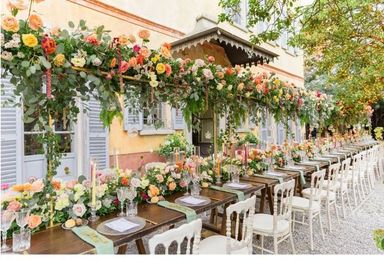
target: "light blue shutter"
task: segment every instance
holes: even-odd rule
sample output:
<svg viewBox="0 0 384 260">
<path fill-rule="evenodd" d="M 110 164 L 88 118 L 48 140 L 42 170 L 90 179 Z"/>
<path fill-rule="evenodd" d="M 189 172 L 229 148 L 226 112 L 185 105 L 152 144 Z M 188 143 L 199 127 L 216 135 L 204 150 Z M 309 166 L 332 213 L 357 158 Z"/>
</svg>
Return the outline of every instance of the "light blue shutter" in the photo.
<svg viewBox="0 0 384 260">
<path fill-rule="evenodd" d="M 124 110 L 124 130 L 130 132 L 139 131 L 143 129 L 143 113 L 132 106 L 128 105 L 127 105 Z"/>
<path fill-rule="evenodd" d="M 185 122 L 183 116 L 182 110 L 180 109 L 172 108 L 172 114 L 173 128 L 176 130 L 181 130 L 185 128 Z"/>
<path fill-rule="evenodd" d="M 92 96 L 88 103 L 89 110 L 88 113 L 88 138 L 88 151 L 89 157 L 93 159 L 97 165 L 97 169 L 104 169 L 109 167 L 108 144 L 108 128 L 105 128 L 100 118 L 101 107 L 99 102 Z M 86 169 L 89 168 L 89 162 L 88 162 Z M 89 174 L 89 170 L 85 175 Z"/>
<path fill-rule="evenodd" d="M 21 109 L 5 103 L 3 102 L 14 99 L 13 93 L 14 87 L 10 82 L 9 76 L 5 78 L 2 78 L 1 95 L 1 166 L 0 164 L 1 172 L 1 183 L 11 185 L 22 182 L 21 164 L 22 160 L 21 142 L 22 138 L 21 133 Z"/>
<path fill-rule="evenodd" d="M 300 119 L 297 119 L 296 122 L 296 131 L 295 135 L 296 141 L 300 143 L 302 141 L 301 130 L 301 124 Z"/>
<path fill-rule="evenodd" d="M 267 142 L 268 140 L 268 126 L 267 122 L 268 120 L 266 117 L 265 119 L 261 125 L 260 132 L 260 136 L 261 140 Z"/>
</svg>

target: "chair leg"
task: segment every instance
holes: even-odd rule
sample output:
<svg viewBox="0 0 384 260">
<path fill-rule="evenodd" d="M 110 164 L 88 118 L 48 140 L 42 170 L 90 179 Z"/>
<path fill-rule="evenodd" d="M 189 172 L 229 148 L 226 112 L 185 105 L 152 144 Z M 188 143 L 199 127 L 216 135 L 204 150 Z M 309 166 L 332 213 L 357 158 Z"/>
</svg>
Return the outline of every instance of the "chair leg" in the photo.
<svg viewBox="0 0 384 260">
<path fill-rule="evenodd" d="M 328 226 L 330 233 L 331 231 L 331 219 L 330 214 L 329 201 L 327 201 L 326 204 L 327 218 L 328 222 Z"/>
<path fill-rule="evenodd" d="M 340 225 L 340 221 L 338 213 L 336 199 L 333 204 L 334 204 L 335 211 L 338 224 Z"/>
<path fill-rule="evenodd" d="M 354 183 L 352 183 L 352 188 L 354 200 L 354 205 L 356 208 L 358 204 L 357 203 L 356 188 L 356 184 Z"/>
<path fill-rule="evenodd" d="M 345 214 L 345 209 L 344 200 L 342 188 L 340 190 L 341 203 L 342 207 L 343 218 L 345 218 L 346 212 Z M 343 187 L 342 184 L 341 187 Z"/>
<path fill-rule="evenodd" d="M 277 254 L 278 254 L 278 247 L 277 240 L 277 236 L 274 236 L 274 253 Z"/>
<path fill-rule="evenodd" d="M 295 211 L 292 211 L 293 216 L 292 219 L 293 217 L 292 225 L 292 229 L 294 232 L 295 224 L 296 216 Z"/>
<path fill-rule="evenodd" d="M 312 212 L 309 212 L 309 223 L 310 239 L 310 246 L 312 252 L 313 249 L 313 230 L 312 223 L 313 219 L 312 216 Z"/>
<path fill-rule="evenodd" d="M 290 234 L 290 241 L 293 254 L 297 254 L 296 253 L 294 245 L 292 231 Z"/>
<path fill-rule="evenodd" d="M 264 237 L 265 236 L 261 235 L 261 254 L 263 254 L 264 250 Z"/>
<path fill-rule="evenodd" d="M 319 223 L 322 237 L 323 241 L 325 239 L 323 227 L 322 225 L 321 212 L 318 213 L 319 219 Z"/>
<path fill-rule="evenodd" d="M 348 205 L 350 212 L 352 210 L 351 201 L 349 194 L 348 190 L 349 191 L 347 188 L 346 194 Z"/>
</svg>

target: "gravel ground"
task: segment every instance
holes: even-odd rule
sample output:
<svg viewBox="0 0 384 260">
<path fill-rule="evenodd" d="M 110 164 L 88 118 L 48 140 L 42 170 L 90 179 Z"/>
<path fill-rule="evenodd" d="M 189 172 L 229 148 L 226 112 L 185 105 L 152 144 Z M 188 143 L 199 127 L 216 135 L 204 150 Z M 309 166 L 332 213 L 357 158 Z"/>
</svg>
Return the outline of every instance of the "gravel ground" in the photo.
<svg viewBox="0 0 384 260">
<path fill-rule="evenodd" d="M 328 229 L 325 211 L 322 214 L 323 226 L 326 238 L 322 240 L 318 224 L 317 217 L 314 222 L 314 250 L 310 251 L 309 236 L 309 227 L 298 224 L 295 225 L 295 230 L 293 234 L 296 254 L 384 254 L 375 247 L 372 235 L 372 230 L 380 228 L 384 229 L 384 184 L 379 184 L 361 206 L 353 210 L 347 210 L 347 214 L 345 219 L 341 217 L 341 210 L 339 207 L 340 224 L 337 223 L 336 216 L 332 220 L 332 232 L 330 233 Z M 280 243 L 278 249 L 280 254 L 292 254 L 288 238 L 287 240 Z M 148 252 L 148 239 L 157 233 L 164 232 L 168 228 L 164 228 L 143 238 L 144 244 Z M 128 244 L 127 254 L 138 254 L 137 249 L 134 242 Z M 265 249 L 273 250 L 273 239 L 265 237 L 264 242 Z M 199 216 L 204 220 L 208 220 L 208 214 Z M 254 248 L 254 254 L 261 254 L 260 250 Z M 254 238 L 254 243 L 258 246 L 260 241 Z M 178 226 L 186 222 L 180 222 L 175 225 Z M 331 208 L 331 214 L 335 213 Z"/>
</svg>

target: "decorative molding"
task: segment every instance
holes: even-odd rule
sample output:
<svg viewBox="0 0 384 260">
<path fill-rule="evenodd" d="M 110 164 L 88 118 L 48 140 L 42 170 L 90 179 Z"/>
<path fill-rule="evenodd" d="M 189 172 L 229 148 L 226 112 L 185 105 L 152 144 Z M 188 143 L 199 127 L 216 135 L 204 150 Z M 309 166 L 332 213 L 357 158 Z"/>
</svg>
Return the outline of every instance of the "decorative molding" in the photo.
<svg viewBox="0 0 384 260">
<path fill-rule="evenodd" d="M 68 1 L 85 7 L 108 15 L 130 23 L 143 27 L 152 31 L 155 31 L 178 39 L 184 37 L 185 33 L 166 26 L 162 25 L 141 17 L 112 6 L 97 0 L 66 0 Z"/>
<path fill-rule="evenodd" d="M 262 68 L 264 68 L 273 72 L 277 72 L 275 73 L 286 76 L 290 78 L 295 78 L 299 80 L 304 82 L 304 77 L 300 76 L 297 75 L 286 71 L 279 68 L 273 66 L 269 64 L 265 64 L 261 65 L 257 65 L 260 66 Z"/>
</svg>

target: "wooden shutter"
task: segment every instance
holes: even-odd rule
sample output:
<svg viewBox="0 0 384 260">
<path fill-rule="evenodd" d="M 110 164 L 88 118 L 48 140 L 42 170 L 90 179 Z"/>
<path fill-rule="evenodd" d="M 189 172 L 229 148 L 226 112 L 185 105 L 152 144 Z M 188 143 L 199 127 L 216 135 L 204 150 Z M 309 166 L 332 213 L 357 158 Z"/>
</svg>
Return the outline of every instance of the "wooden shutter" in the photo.
<svg viewBox="0 0 384 260">
<path fill-rule="evenodd" d="M 22 123 L 21 116 L 21 109 L 8 104 L 4 104 L 5 101 L 15 98 L 13 95 L 14 86 L 10 82 L 10 77 L 2 78 L 1 91 L 1 162 L 1 182 L 4 184 L 9 184 L 11 185 L 22 182 L 21 164 L 23 155 L 21 150 L 22 146 L 21 123 Z"/>
<path fill-rule="evenodd" d="M 105 128 L 100 118 L 101 107 L 99 102 L 92 96 L 88 103 L 89 110 L 88 113 L 88 150 L 89 158 L 93 159 L 97 164 L 97 169 L 104 169 L 109 167 L 108 148 L 108 128 Z M 89 170 L 89 161 L 85 160 L 87 164 Z M 90 174 L 89 172 L 84 175 Z"/>
<path fill-rule="evenodd" d="M 182 110 L 180 109 L 172 108 L 172 114 L 173 128 L 176 130 L 181 130 L 185 128 L 185 122 L 183 116 Z"/>
</svg>

